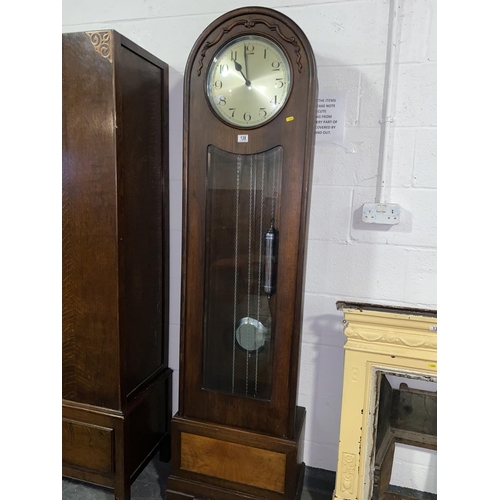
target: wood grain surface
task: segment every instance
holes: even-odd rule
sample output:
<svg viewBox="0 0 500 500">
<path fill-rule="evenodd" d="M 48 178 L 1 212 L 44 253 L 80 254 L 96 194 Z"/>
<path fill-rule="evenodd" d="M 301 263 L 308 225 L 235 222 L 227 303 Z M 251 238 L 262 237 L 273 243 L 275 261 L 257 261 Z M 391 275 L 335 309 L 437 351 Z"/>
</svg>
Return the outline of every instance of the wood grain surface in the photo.
<svg viewBox="0 0 500 500">
<path fill-rule="evenodd" d="M 186 433 L 181 433 L 181 468 L 190 471 L 278 492 L 284 492 L 286 458 L 285 454 L 197 435 Z"/>
<path fill-rule="evenodd" d="M 74 466 L 87 467 L 90 462 L 94 470 L 99 472 L 108 473 L 113 472 L 113 429 L 95 426 L 63 419 L 62 424 L 62 438 L 63 446 L 62 451 L 63 461 Z"/>
</svg>

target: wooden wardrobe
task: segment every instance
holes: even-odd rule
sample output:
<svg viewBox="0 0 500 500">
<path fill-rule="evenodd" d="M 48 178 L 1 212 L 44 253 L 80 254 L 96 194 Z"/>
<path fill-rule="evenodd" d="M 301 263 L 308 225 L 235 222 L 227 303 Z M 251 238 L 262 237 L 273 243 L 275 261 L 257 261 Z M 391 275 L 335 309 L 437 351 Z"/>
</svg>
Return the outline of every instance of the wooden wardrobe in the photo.
<svg viewBox="0 0 500 500">
<path fill-rule="evenodd" d="M 63 157 L 62 166 L 62 270 L 63 280 L 62 397 L 63 475 L 114 489 L 116 500 L 129 500 L 131 483 L 159 448 L 168 458 L 171 409 L 171 371 L 168 366 L 169 254 L 168 135 L 168 65 L 118 33 L 110 30 L 64 34 L 62 38 Z"/>
</svg>

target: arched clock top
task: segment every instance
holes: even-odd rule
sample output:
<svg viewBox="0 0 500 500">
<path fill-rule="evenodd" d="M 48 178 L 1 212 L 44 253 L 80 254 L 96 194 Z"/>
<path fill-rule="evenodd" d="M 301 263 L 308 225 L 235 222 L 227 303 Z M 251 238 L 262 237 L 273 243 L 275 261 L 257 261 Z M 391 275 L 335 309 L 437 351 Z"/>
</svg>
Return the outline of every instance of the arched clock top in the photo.
<svg viewBox="0 0 500 500">
<path fill-rule="evenodd" d="M 271 32 L 275 32 L 280 36 L 283 41 L 292 45 L 296 54 L 296 63 L 298 72 L 301 73 L 303 68 L 301 61 L 301 53 L 299 44 L 295 37 L 288 37 L 284 35 L 280 26 L 278 23 L 273 23 L 261 18 L 247 18 L 241 19 L 235 21 L 228 26 L 223 27 L 215 39 L 206 41 L 201 51 L 197 75 L 200 76 L 202 71 L 207 50 L 218 43 L 237 26 L 243 26 L 246 28 L 253 28 L 258 24 L 263 24 L 267 26 Z"/>
</svg>

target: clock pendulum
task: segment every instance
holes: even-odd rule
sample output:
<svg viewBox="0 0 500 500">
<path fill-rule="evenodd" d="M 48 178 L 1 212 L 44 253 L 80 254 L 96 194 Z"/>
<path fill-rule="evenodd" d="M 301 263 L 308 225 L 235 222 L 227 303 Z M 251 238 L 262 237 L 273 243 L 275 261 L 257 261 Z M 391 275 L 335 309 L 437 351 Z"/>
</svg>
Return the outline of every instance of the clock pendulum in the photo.
<svg viewBox="0 0 500 500">
<path fill-rule="evenodd" d="M 305 254 L 316 113 L 317 81 L 314 55 L 305 34 L 289 17 L 264 7 L 248 7 L 227 12 L 204 30 L 190 52 L 184 78 L 183 243 L 179 385 L 179 410 L 172 420 L 172 460 L 166 495 L 167 500 L 206 498 L 217 500 L 291 500 L 300 497 L 304 472 L 303 451 L 305 408 L 296 405 L 304 286 Z"/>
</svg>

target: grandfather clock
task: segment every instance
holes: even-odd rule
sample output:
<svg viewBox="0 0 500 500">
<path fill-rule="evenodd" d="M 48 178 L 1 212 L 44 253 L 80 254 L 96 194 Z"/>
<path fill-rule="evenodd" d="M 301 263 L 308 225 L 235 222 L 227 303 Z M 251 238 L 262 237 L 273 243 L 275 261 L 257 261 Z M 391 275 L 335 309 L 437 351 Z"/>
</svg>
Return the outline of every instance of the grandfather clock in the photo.
<svg viewBox="0 0 500 500">
<path fill-rule="evenodd" d="M 311 180 L 317 89 L 315 60 L 310 44 L 301 29 L 285 15 L 265 7 L 235 9 L 217 19 L 203 32 L 191 51 L 184 76 L 184 209 L 181 349 L 179 413 L 172 419 L 172 473 L 168 480 L 167 499 L 205 498 L 218 499 L 293 499 L 300 496 L 303 477 L 302 447 L 305 409 L 296 406 L 309 195 Z"/>
</svg>

